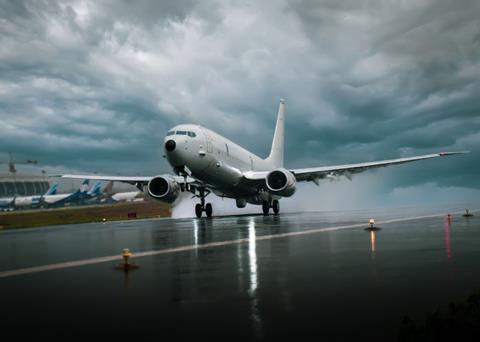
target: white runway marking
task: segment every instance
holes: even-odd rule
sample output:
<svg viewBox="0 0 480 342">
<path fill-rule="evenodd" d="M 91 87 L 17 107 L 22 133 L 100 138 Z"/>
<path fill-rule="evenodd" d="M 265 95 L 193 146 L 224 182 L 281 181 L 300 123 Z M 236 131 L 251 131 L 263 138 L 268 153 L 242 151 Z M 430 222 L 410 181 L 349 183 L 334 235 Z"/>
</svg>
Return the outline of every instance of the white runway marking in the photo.
<svg viewBox="0 0 480 342">
<path fill-rule="evenodd" d="M 33 267 L 0 272 L 0 278 L 4 278 L 21 275 L 55 270 L 82 266 L 122 260 L 121 255 L 108 256 L 81 260 Z M 159 255 L 210 248 L 247 243 L 249 242 L 250 238 L 239 239 L 208 243 L 199 245 L 190 245 L 173 248 L 141 252 L 133 254 L 135 259 L 143 257 Z M 359 223 L 340 226 L 327 227 L 294 232 L 289 232 L 277 234 L 259 236 L 255 238 L 256 241 L 269 240 L 288 237 L 306 235 L 324 232 L 334 231 L 357 228 L 363 228 L 367 226 L 367 223 Z M 443 212 L 442 214 L 437 214 L 395 219 L 380 221 L 376 225 L 382 225 L 392 223 L 408 221 L 445 216 Z M 464 213 L 462 212 L 454 212 L 455 215 Z M 478 211 L 478 209 L 469 211 L 472 213 Z"/>
</svg>

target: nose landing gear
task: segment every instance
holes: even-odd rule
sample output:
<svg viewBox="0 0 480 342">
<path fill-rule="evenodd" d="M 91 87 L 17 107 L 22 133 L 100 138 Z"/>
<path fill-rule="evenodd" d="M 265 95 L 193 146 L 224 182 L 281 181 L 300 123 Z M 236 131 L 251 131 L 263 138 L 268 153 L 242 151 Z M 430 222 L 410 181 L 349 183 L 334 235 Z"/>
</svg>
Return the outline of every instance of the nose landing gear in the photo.
<svg viewBox="0 0 480 342">
<path fill-rule="evenodd" d="M 203 212 L 205 212 L 207 217 L 209 218 L 211 217 L 213 212 L 213 208 L 211 203 L 206 203 L 205 205 L 205 198 L 206 196 L 204 191 L 200 189 L 200 195 L 201 203 L 197 203 L 195 206 L 195 213 L 198 218 L 200 218 L 201 217 Z"/>
<path fill-rule="evenodd" d="M 202 212 L 205 211 L 207 217 L 209 218 L 212 216 L 213 210 L 211 203 L 206 203 L 205 207 L 204 205 L 203 207 L 202 204 L 198 203 L 195 206 L 195 212 L 197 217 L 199 218 L 202 216 Z"/>
</svg>

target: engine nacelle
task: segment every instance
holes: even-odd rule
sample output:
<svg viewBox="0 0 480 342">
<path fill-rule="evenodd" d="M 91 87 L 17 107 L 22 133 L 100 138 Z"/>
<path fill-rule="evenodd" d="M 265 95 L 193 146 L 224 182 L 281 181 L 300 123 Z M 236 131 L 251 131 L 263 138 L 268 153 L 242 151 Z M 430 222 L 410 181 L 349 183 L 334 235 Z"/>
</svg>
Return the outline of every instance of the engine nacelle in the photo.
<svg viewBox="0 0 480 342">
<path fill-rule="evenodd" d="M 169 203 L 173 203 L 178 197 L 181 191 L 179 183 L 169 176 L 155 176 L 148 182 L 147 189 L 150 196 L 158 200 Z"/>
<path fill-rule="evenodd" d="M 285 197 L 289 197 L 293 195 L 296 189 L 296 181 L 295 177 L 292 173 L 285 169 L 278 169 L 270 172 L 266 177 L 266 184 L 269 191 L 274 194 L 280 196 Z"/>
</svg>

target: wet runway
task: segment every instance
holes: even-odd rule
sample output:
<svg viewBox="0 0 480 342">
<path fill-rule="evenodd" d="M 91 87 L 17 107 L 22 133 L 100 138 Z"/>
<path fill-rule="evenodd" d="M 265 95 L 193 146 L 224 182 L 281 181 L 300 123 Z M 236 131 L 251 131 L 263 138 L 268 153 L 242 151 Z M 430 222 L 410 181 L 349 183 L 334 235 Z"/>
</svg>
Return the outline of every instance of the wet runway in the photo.
<svg viewBox="0 0 480 342">
<path fill-rule="evenodd" d="M 72 337 L 82 334 L 134 335 L 138 338 L 169 338 L 273 340 L 286 337 L 318 336 L 318 340 L 368 339 L 372 341 L 396 340 L 403 316 L 422 317 L 436 308 L 463 298 L 480 287 L 480 217 L 466 218 L 456 213 L 448 221 L 444 211 L 418 212 L 407 210 L 391 213 L 387 211 L 374 213 L 381 231 L 371 232 L 363 230 L 371 213 L 359 211 L 282 214 L 278 216 L 247 216 L 206 219 L 171 219 L 99 223 L 0 232 L 0 317 L 4 330 L 10 330 L 18 336 L 34 329 L 39 335 L 57 337 L 61 326 Z M 127 246 L 134 254 L 134 261 L 141 268 L 126 273 L 113 269 L 120 261 L 120 251 Z"/>
</svg>

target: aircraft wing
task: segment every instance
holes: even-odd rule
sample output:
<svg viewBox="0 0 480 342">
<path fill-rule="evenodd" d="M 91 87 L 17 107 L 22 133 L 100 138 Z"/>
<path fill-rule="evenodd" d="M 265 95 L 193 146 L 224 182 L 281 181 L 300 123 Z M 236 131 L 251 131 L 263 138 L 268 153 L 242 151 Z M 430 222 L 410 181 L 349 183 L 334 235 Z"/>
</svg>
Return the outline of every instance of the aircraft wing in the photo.
<svg viewBox="0 0 480 342">
<path fill-rule="evenodd" d="M 52 175 L 49 177 L 58 177 L 72 179 L 84 179 L 104 181 L 116 181 L 126 183 L 137 186 L 137 187 L 145 185 L 154 177 L 150 176 L 135 176 L 131 177 L 119 176 L 97 175 L 81 175 L 65 174 L 60 175 Z M 173 178 L 178 182 L 183 184 L 184 178 L 180 176 L 176 176 L 168 175 Z M 193 178 L 187 176 L 187 183 L 193 183 L 198 182 Z"/>
<path fill-rule="evenodd" d="M 317 183 L 319 179 L 330 177 L 335 177 L 343 175 L 350 179 L 351 174 L 363 172 L 368 169 L 376 168 L 428 159 L 459 154 L 469 153 L 466 150 L 461 152 L 444 152 L 432 154 L 410 157 L 387 160 L 361 163 L 318 167 L 297 169 L 290 169 L 289 171 L 293 173 L 297 181 L 313 181 Z M 255 172 L 255 171 L 244 172 L 244 178 L 253 181 L 263 179 L 267 176 L 268 171 Z"/>
<path fill-rule="evenodd" d="M 57 177 L 73 179 L 84 179 L 104 181 L 116 181 L 134 184 L 135 183 L 148 183 L 152 177 L 132 177 L 114 176 L 92 175 L 79 175 L 67 174 L 63 174 L 61 175 L 52 175 L 49 177 Z"/>
<path fill-rule="evenodd" d="M 383 167 L 391 165 L 399 164 L 434 158 L 458 154 L 462 154 L 467 152 L 442 152 L 438 153 L 418 156 L 386 160 L 353 164 L 307 168 L 290 170 L 295 176 L 298 181 L 313 181 L 330 176 L 339 176 L 344 175 L 349 179 L 351 174 L 363 172 L 368 169 Z"/>
</svg>

